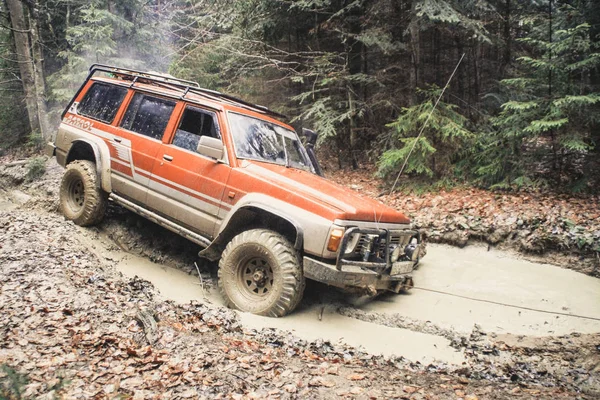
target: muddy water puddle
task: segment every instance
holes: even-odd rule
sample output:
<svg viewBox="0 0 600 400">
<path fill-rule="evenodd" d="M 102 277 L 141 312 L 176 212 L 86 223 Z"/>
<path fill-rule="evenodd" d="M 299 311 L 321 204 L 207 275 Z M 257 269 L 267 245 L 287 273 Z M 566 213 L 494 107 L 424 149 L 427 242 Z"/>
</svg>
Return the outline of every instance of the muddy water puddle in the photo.
<svg viewBox="0 0 600 400">
<path fill-rule="evenodd" d="M 410 360 L 428 363 L 437 360 L 454 364 L 461 364 L 464 360 L 463 355 L 450 346 L 447 339 L 436 336 L 398 328 L 391 328 L 346 317 L 336 313 L 334 307 L 310 306 L 302 305 L 296 312 L 284 318 L 272 318 L 262 317 L 247 313 L 239 313 L 240 319 L 244 326 L 251 329 L 273 328 L 292 332 L 299 338 L 310 341 L 322 339 L 335 343 L 342 342 L 364 350 L 372 354 L 382 354 L 386 356 L 401 355 Z M 127 254 L 118 261 L 116 268 L 126 276 L 132 278 L 136 276 L 152 282 L 164 298 L 185 304 L 191 300 L 204 301 L 223 307 L 223 301 L 216 289 L 203 289 L 198 277 L 173 268 L 157 264 L 138 256 Z"/>
<path fill-rule="evenodd" d="M 510 307 L 515 306 L 582 315 L 600 318 L 600 280 L 571 271 L 552 266 L 528 262 L 502 252 L 496 252 L 475 246 L 459 249 L 448 246 L 431 245 L 426 259 L 415 273 L 416 286 L 434 291 L 415 289 L 407 294 L 386 296 L 356 305 L 358 309 L 380 316 L 385 321 L 406 318 L 418 321 L 427 321 L 440 327 L 468 334 L 476 323 L 488 332 L 543 336 L 579 332 L 585 333 L 600 332 L 600 321 L 589 320 Z M 435 360 L 456 364 L 464 362 L 463 354 L 450 346 L 449 340 L 443 337 L 411 330 L 381 325 L 376 322 L 367 322 L 338 314 L 336 306 L 326 302 L 305 301 L 293 315 L 277 319 L 239 313 L 242 324 L 251 329 L 273 328 L 292 332 L 298 337 L 309 341 L 323 339 L 335 343 L 341 342 L 360 348 L 371 354 L 400 355 L 410 360 L 428 363 Z M 199 277 L 176 269 L 153 263 L 147 259 L 125 253 L 118 260 L 117 269 L 129 277 L 138 276 L 153 283 L 164 298 L 183 303 L 193 300 L 209 302 L 222 307 L 223 303 L 213 281 L 211 290 L 202 287 Z M 461 297 L 451 296 L 444 293 L 450 293 Z"/>
<path fill-rule="evenodd" d="M 127 254 L 117 262 L 116 268 L 126 276 L 132 278 L 136 276 L 151 282 L 159 291 L 165 299 L 172 300 L 178 303 L 187 303 L 192 300 L 205 301 L 220 306 L 224 306 L 224 302 L 215 288 L 210 289 L 200 281 L 197 275 L 191 275 L 175 268 L 154 263 L 148 259 L 131 254 Z"/>
<path fill-rule="evenodd" d="M 414 272 L 415 285 L 427 290 L 415 289 L 405 296 L 387 296 L 364 305 L 363 310 L 388 315 L 397 314 L 414 319 L 431 321 L 441 327 L 467 333 L 477 324 L 486 332 L 507 333 L 522 335 L 549 336 L 561 335 L 574 332 L 587 333 L 600 332 L 600 321 L 558 314 L 580 315 L 600 319 L 600 280 L 577 272 L 546 264 L 532 263 L 502 251 L 490 250 L 483 246 L 469 246 L 463 249 L 442 245 L 433 245 L 418 270 Z M 527 309 L 543 310 L 548 312 L 538 312 Z"/>
</svg>

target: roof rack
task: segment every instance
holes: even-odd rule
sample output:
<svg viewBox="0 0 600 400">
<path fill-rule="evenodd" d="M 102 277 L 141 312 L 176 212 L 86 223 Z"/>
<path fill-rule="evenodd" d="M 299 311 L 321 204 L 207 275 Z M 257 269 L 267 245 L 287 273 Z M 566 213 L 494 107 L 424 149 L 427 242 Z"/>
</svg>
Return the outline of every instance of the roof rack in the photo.
<svg viewBox="0 0 600 400">
<path fill-rule="evenodd" d="M 61 117 L 63 118 L 83 89 L 85 85 L 96 73 L 101 72 L 117 75 L 123 77 L 128 77 L 132 79 L 132 86 L 140 78 L 143 80 L 148 80 L 159 85 L 173 89 L 179 89 L 185 91 L 181 97 L 183 99 L 188 92 L 191 92 L 212 100 L 223 101 L 233 105 L 261 113 L 284 119 L 289 119 L 286 115 L 274 111 L 260 105 L 250 103 L 230 95 L 224 94 L 213 90 L 202 88 L 198 83 L 173 77 L 169 75 L 153 72 L 147 72 L 131 69 L 96 63 L 91 65 L 86 79 L 63 112 Z"/>
<path fill-rule="evenodd" d="M 280 118 L 287 119 L 286 115 L 271 110 L 266 107 L 248 102 L 233 96 L 209 89 L 201 88 L 198 83 L 173 77 L 169 75 L 152 72 L 147 72 L 131 69 L 101 64 L 92 64 L 89 70 L 88 81 L 96 72 L 104 72 L 122 76 L 127 76 L 133 78 L 134 83 L 140 78 L 160 84 L 166 84 L 169 86 L 184 90 L 184 95 L 190 92 L 215 100 L 225 101 L 230 104 Z"/>
<path fill-rule="evenodd" d="M 163 82 L 173 84 L 182 88 L 191 87 L 200 88 L 199 84 L 192 81 L 180 79 L 167 74 L 163 74 L 155 72 L 148 72 L 102 64 L 92 64 L 89 69 L 90 75 L 92 75 L 96 72 L 104 72 L 124 76 L 129 76 L 135 79 L 137 77 L 159 82 Z"/>
</svg>

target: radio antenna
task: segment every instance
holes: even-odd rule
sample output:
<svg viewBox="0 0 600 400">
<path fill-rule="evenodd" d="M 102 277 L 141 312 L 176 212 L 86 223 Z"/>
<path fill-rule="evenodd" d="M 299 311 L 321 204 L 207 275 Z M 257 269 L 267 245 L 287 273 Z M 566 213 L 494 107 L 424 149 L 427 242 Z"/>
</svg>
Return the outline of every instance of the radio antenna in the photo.
<svg viewBox="0 0 600 400">
<path fill-rule="evenodd" d="M 423 134 L 424 130 L 427 125 L 430 118 L 437 106 L 447 88 L 461 63 L 466 53 L 463 53 L 455 68 L 443 89 L 436 101 L 427 118 L 425 122 L 422 126 L 420 130 L 418 135 L 414 141 L 412 146 L 408 154 L 405 159 L 403 164 L 397 176 L 390 192 L 390 196 L 393 193 L 400 177 L 405 168 L 409 158 L 413 151 L 419 139 Z"/>
</svg>

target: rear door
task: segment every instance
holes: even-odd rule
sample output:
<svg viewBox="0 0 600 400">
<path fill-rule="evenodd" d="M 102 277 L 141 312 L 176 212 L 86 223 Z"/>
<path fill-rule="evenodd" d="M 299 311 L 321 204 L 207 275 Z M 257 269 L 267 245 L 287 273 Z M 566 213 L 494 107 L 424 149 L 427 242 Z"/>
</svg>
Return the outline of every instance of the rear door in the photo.
<svg viewBox="0 0 600 400">
<path fill-rule="evenodd" d="M 231 169 L 227 162 L 220 162 L 197 153 L 196 149 L 201 136 L 205 135 L 220 139 L 221 135 L 217 112 L 190 105 L 185 105 L 174 133 L 166 136 L 154 162 L 147 200 L 148 205 L 162 214 L 192 230 L 211 238 L 214 234 L 215 224 L 218 219 L 219 211 L 224 206 L 228 211 L 231 207 L 221 202 L 228 177 Z"/>
<path fill-rule="evenodd" d="M 162 98 L 157 96 L 137 92 L 134 93 L 120 122 L 118 131 L 113 139 L 114 145 L 117 150 L 117 159 L 113 159 L 114 168 L 112 182 L 113 191 L 141 204 L 145 203 L 152 170 L 156 155 L 159 151 L 162 144 L 162 138 L 164 134 L 175 121 L 172 117 L 176 104 L 174 100 Z"/>
</svg>

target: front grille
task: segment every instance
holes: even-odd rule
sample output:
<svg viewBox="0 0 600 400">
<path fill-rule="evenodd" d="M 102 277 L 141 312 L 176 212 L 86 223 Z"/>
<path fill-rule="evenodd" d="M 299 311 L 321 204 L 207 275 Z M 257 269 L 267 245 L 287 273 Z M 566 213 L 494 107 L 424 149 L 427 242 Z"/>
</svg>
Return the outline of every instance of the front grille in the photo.
<svg viewBox="0 0 600 400">
<path fill-rule="evenodd" d="M 361 258 L 369 250 L 371 257 L 376 257 L 381 259 L 385 258 L 387 243 L 387 239 L 385 233 L 379 236 L 370 234 L 362 233 L 353 252 L 346 257 Z M 390 231 L 389 236 L 390 240 L 389 241 L 390 246 L 394 247 L 399 246 L 403 249 L 408 245 L 412 237 L 412 233 L 403 231 Z M 370 245 L 374 240 L 377 244 L 374 246 Z"/>
</svg>

